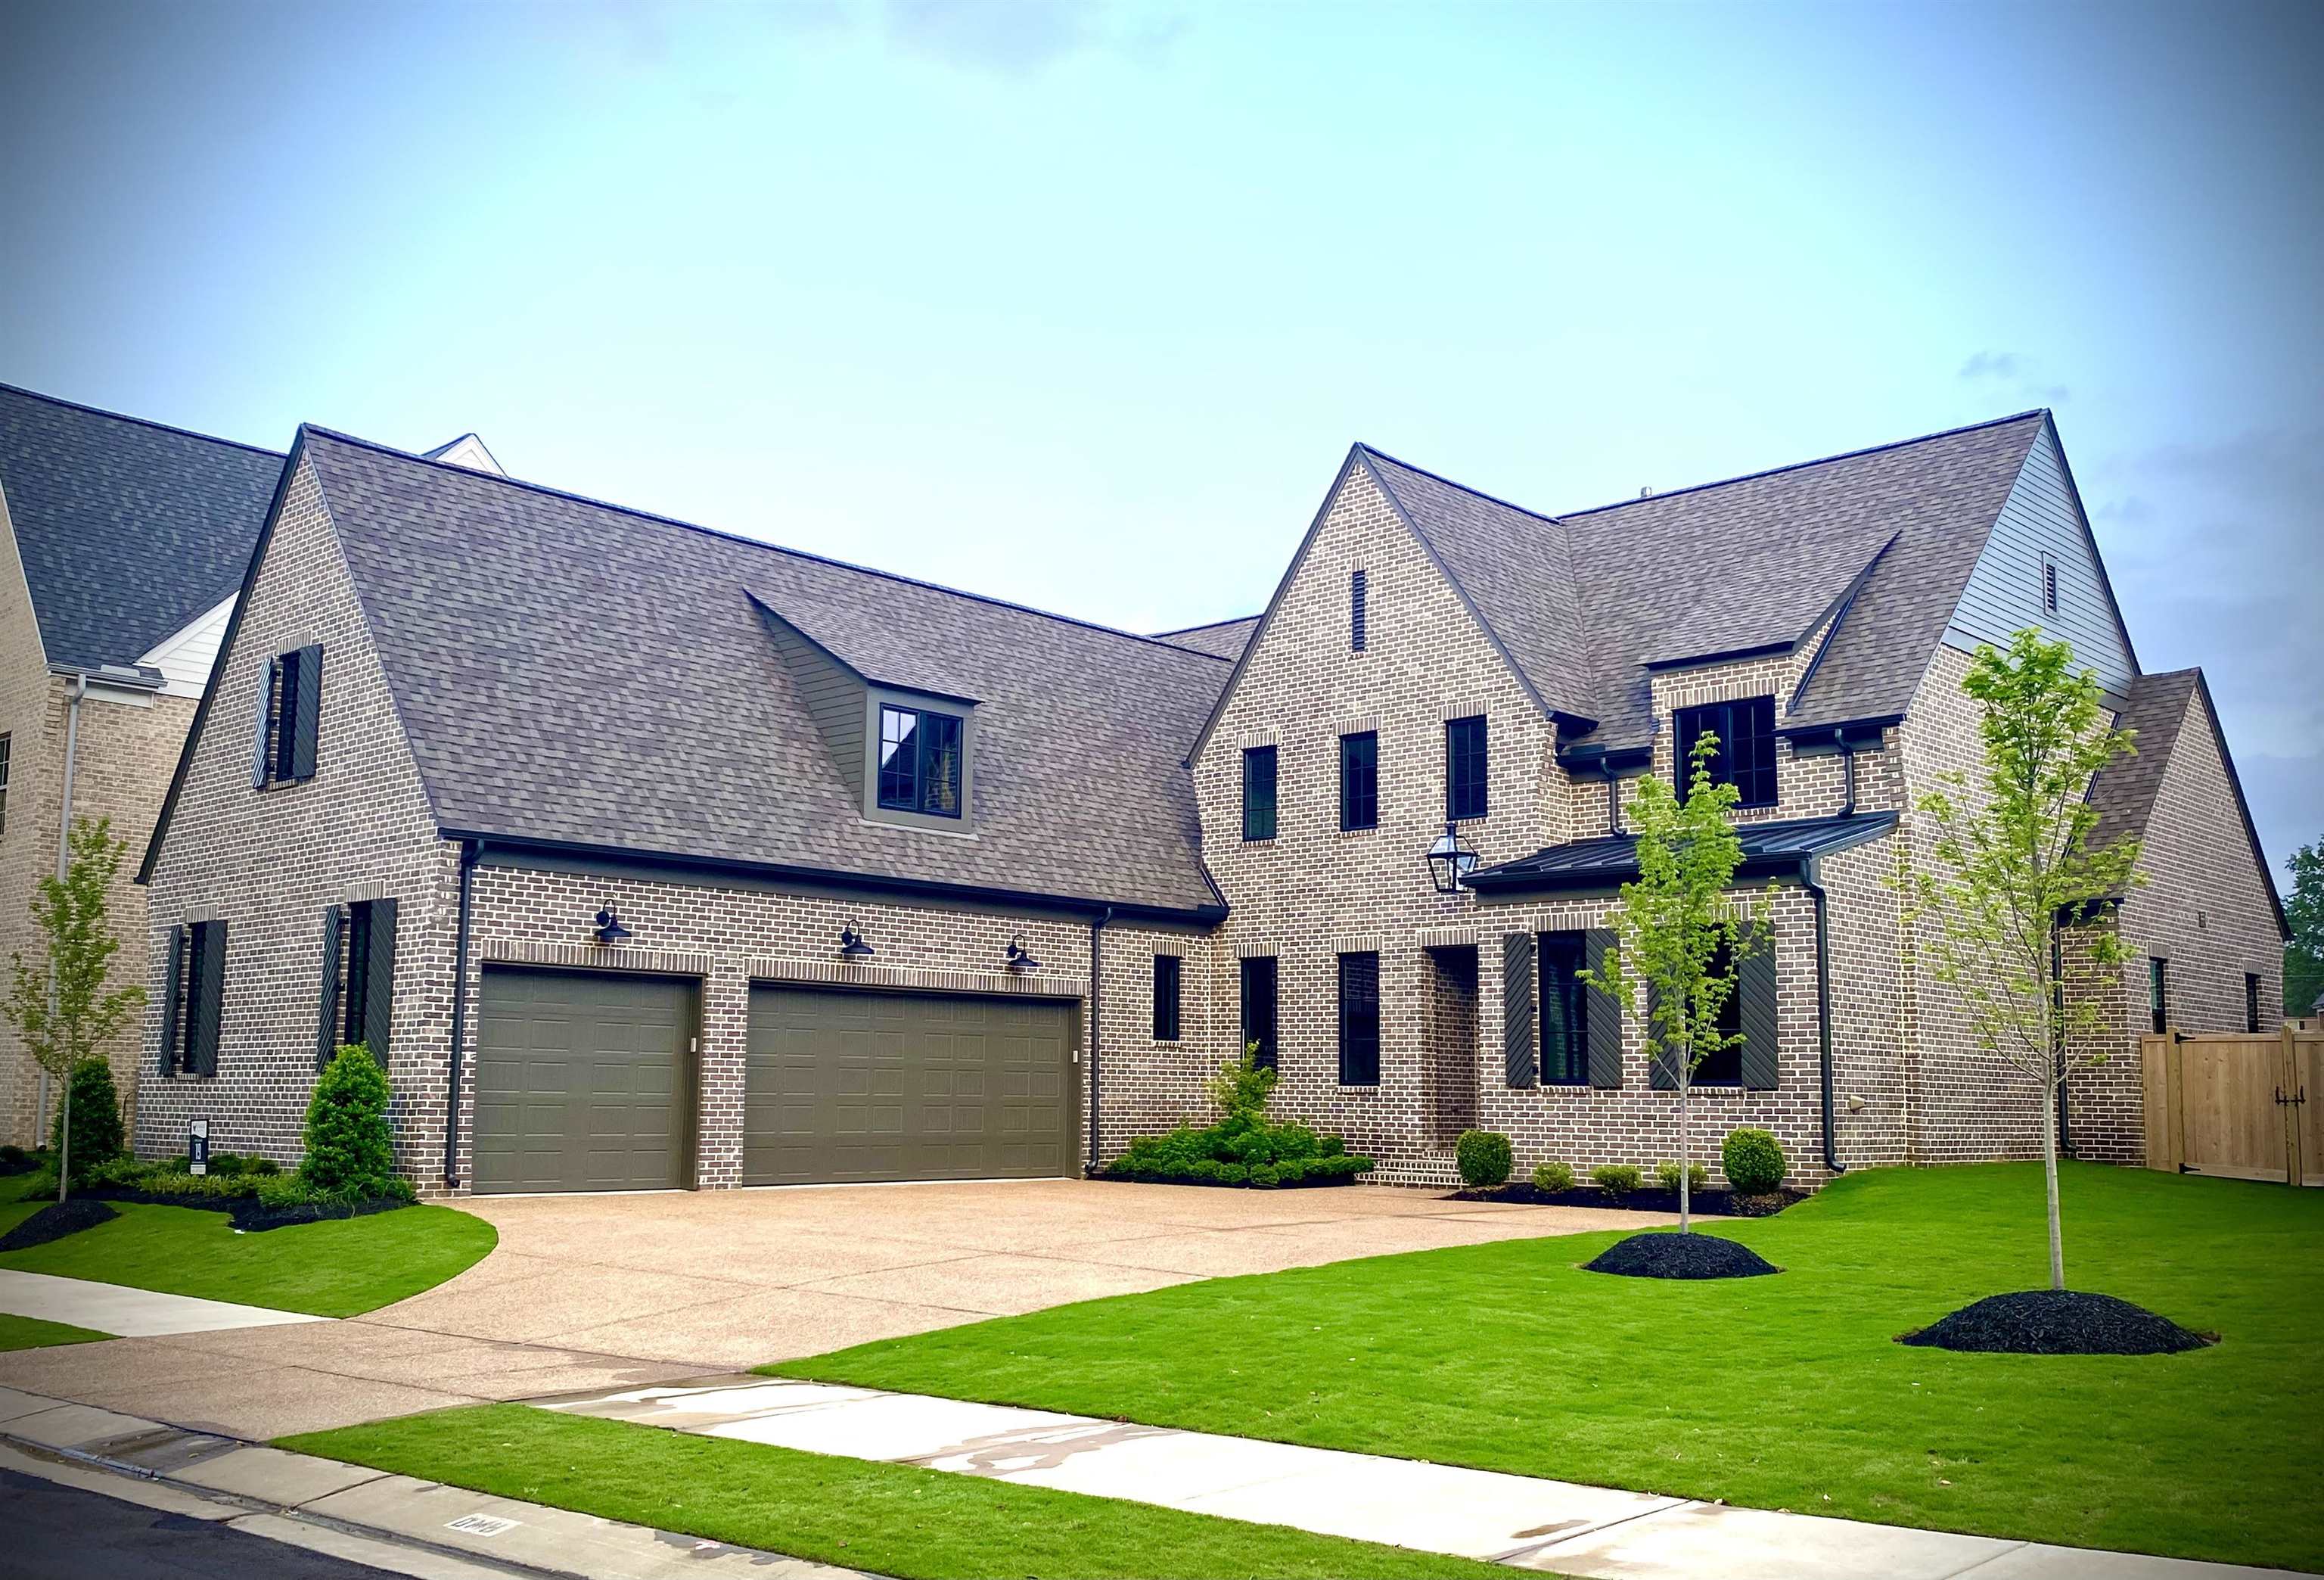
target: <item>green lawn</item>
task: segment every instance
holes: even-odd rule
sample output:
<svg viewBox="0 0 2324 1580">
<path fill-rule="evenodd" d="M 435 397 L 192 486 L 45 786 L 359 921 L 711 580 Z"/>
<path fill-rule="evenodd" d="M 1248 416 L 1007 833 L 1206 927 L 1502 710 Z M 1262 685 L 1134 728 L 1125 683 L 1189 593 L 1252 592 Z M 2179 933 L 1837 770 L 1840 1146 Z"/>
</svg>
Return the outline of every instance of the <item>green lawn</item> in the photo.
<svg viewBox="0 0 2324 1580">
<path fill-rule="evenodd" d="M 1786 1270 L 1780 1277 L 1698 1284 L 1621 1279 L 1578 1270 L 1617 1234 L 1511 1242 L 1194 1284 L 938 1331 L 766 1368 L 767 1372 L 1450 1463 L 1775 1508 L 2078 1545 L 2324 1570 L 2324 1191 L 2070 1165 L 2062 1181 L 2069 1283 L 2134 1299 L 2224 1343 L 2180 1356 L 2107 1358 L 1960 1355 L 1890 1342 L 1979 1296 L 2046 1284 L 2039 1168 L 2010 1165 L 1854 1174 L 1776 1219 L 1716 1225 Z"/>
<path fill-rule="evenodd" d="M 988 1576 L 1074 1576 L 1084 1580 L 1157 1580 L 1165 1576 L 1340 1576 L 1353 1580 L 1508 1575 L 1497 1566 L 1107 1499 L 899 1465 L 860 1461 L 505 1404 L 471 1407 L 283 1439 L 279 1446 L 527 1501 L 911 1580 L 982 1580 Z"/>
<path fill-rule="evenodd" d="M 484 1256 L 495 1244 L 496 1232 L 479 1217 L 439 1206 L 420 1206 L 352 1219 L 327 1221 L 252 1234 L 236 1234 L 224 1212 L 147 1205 L 120 1204 L 118 1219 L 41 1246 L 0 1255 L 1 1267 L 330 1317 L 354 1317 L 439 1284 Z M 0 1208 L 0 1233 L 7 1226 L 17 1208 Z"/>
<path fill-rule="evenodd" d="M 78 1326 L 0 1312 L 0 1352 L 75 1344 L 107 1339 L 114 1335 Z"/>
</svg>

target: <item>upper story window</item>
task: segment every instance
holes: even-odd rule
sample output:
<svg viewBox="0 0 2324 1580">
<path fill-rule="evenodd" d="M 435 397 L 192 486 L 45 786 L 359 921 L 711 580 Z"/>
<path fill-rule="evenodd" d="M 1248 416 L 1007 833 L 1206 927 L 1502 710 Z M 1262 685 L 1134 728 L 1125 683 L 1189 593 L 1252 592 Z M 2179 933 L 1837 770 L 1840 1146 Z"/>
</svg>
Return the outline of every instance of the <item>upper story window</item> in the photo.
<svg viewBox="0 0 2324 1580">
<path fill-rule="evenodd" d="M 1482 715 L 1448 720 L 1445 725 L 1446 818 L 1454 821 L 1484 818 L 1488 811 L 1488 753 L 1487 718 Z"/>
<path fill-rule="evenodd" d="M 259 690 L 252 781 L 257 789 L 274 782 L 300 782 L 315 777 L 318 751 L 323 648 L 318 644 L 311 644 L 271 659 Z"/>
<path fill-rule="evenodd" d="M 1277 825 L 1277 748 L 1272 745 L 1246 748 L 1242 754 L 1242 838 L 1247 841 L 1272 840 L 1276 836 Z"/>
<path fill-rule="evenodd" d="M 1735 784 L 1739 792 L 1738 805 L 1748 808 L 1775 806 L 1777 801 L 1777 772 L 1775 727 L 1775 698 L 1770 696 L 1678 709 L 1675 715 L 1675 786 L 1682 800 L 1691 787 L 1692 754 L 1697 742 L 1705 733 L 1716 737 L 1716 749 L 1710 766 L 1713 782 Z"/>
<path fill-rule="evenodd" d="M 1367 624 L 1368 575 L 1365 569 L 1356 568 L 1351 574 L 1351 651 L 1357 652 L 1366 651 L 1368 636 Z"/>
<path fill-rule="evenodd" d="M 1378 827 L 1378 733 L 1368 731 L 1340 736 L 1340 827 L 1346 831 L 1370 830 Z"/>
<path fill-rule="evenodd" d="M 1175 1042 L 1180 1039 L 1183 977 L 1183 958 L 1171 955 L 1157 955 L 1153 957 L 1152 1037 L 1156 1042 Z"/>
<path fill-rule="evenodd" d="M 882 705 L 881 711 L 881 740 L 877 805 L 885 809 L 956 818 L 962 815 L 963 721 L 959 715 Z"/>
<path fill-rule="evenodd" d="M 2040 562 L 2042 603 L 2045 613 L 2055 613 L 2059 607 L 2059 589 L 2057 564 L 2048 555 L 2043 555 Z"/>
</svg>

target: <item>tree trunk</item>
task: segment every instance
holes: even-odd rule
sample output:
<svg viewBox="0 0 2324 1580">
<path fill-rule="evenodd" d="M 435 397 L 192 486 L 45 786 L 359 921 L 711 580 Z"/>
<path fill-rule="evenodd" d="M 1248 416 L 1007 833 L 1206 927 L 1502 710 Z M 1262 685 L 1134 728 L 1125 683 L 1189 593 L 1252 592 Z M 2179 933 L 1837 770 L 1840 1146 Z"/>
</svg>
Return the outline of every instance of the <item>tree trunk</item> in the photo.
<svg viewBox="0 0 2324 1580">
<path fill-rule="evenodd" d="M 69 1199 L 69 1160 L 71 1116 L 72 1081 L 69 1075 L 63 1083 L 59 1170 L 59 1191 L 58 1201 L 61 1204 Z"/>
<path fill-rule="evenodd" d="M 2063 1290 L 2061 1226 L 2058 1178 L 2056 1086 L 2053 1082 L 2044 1092 L 2043 1111 L 2044 1160 L 2051 1286 L 2053 1290 Z"/>
<path fill-rule="evenodd" d="M 1679 1093 L 1681 1145 L 1679 1149 L 1679 1187 L 1681 1217 L 1680 1233 L 1691 1233 L 1691 1204 L 1688 1177 L 1688 1161 L 1690 1155 L 1690 1104 L 1691 1081 L 1686 1071 L 1682 1068 Z"/>
</svg>

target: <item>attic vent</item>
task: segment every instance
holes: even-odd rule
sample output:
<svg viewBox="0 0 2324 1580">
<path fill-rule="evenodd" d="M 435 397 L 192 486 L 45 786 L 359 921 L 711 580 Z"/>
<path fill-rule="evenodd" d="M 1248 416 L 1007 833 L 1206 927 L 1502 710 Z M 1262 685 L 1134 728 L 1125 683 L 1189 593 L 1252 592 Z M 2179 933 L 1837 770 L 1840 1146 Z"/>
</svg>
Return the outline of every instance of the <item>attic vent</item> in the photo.
<svg viewBox="0 0 2324 1580">
<path fill-rule="evenodd" d="M 1359 568 L 1352 571 L 1351 578 L 1351 651 L 1363 652 L 1367 646 L 1367 609 L 1368 577 L 1366 569 Z"/>
<path fill-rule="evenodd" d="M 2041 563 L 2043 606 L 2047 613 L 2055 613 L 2059 607 L 2058 573 L 2055 563 L 2045 555 Z"/>
</svg>

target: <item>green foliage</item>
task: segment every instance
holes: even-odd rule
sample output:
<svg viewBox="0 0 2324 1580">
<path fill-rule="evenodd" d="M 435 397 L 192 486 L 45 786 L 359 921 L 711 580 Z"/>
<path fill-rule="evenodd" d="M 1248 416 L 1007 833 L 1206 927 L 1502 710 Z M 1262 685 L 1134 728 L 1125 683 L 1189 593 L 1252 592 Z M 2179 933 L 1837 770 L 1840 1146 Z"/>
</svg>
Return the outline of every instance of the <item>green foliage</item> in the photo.
<svg viewBox="0 0 2324 1580">
<path fill-rule="evenodd" d="M 88 1181 L 90 1169 L 120 1158 L 125 1150 L 125 1136 L 120 1101 L 108 1060 L 93 1057 L 76 1066 L 67 1089 L 69 1101 L 71 1184 L 81 1187 Z M 68 1104 L 60 1101 L 51 1124 L 51 1155 L 64 1155 Z"/>
<path fill-rule="evenodd" d="M 1788 1161 L 1781 1144 L 1769 1131 L 1743 1126 L 1729 1132 L 1721 1146 L 1722 1169 L 1733 1190 L 1741 1195 L 1764 1195 L 1778 1190 L 1787 1172 Z"/>
<path fill-rule="evenodd" d="M 1572 1190 L 1575 1177 L 1572 1166 L 1562 1161 L 1547 1160 L 1536 1165 L 1530 1178 L 1536 1188 L 1546 1193 L 1555 1194 Z"/>
<path fill-rule="evenodd" d="M 2284 947 L 2283 1014 L 2295 1019 L 2310 1015 L 2319 995 L 2324 995 L 2324 839 L 2298 849 L 2289 860 L 2293 883 L 2283 906 L 2292 936 Z"/>
<path fill-rule="evenodd" d="M 1615 1164 L 1597 1167 L 1591 1171 L 1591 1178 L 1593 1184 L 1610 1197 L 1620 1197 L 1636 1192 L 1642 1187 L 1644 1175 L 1638 1165 Z"/>
<path fill-rule="evenodd" d="M 1659 1187 L 1666 1192 L 1676 1193 L 1681 1189 L 1682 1180 L 1690 1192 L 1702 1190 L 1708 1187 L 1708 1173 L 1705 1165 L 1690 1161 L 1683 1171 L 1676 1161 L 1666 1161 L 1657 1166 L 1656 1176 Z"/>
<path fill-rule="evenodd" d="M 1270 1124 L 1264 1113 L 1276 1081 L 1276 1071 L 1257 1066 L 1255 1043 L 1211 1079 L 1207 1090 L 1222 1109 L 1221 1122 L 1204 1130 L 1184 1124 L 1160 1136 L 1139 1138 L 1102 1171 L 1106 1178 L 1148 1182 L 1213 1184 L 1266 1187 L 1343 1181 L 1372 1169 L 1371 1159 L 1347 1153 L 1341 1137 L 1321 1135 L 1299 1123 Z"/>
<path fill-rule="evenodd" d="M 1471 1188 L 1483 1188 L 1499 1186 L 1508 1180 L 1513 1166 L 1511 1141 L 1507 1135 L 1479 1130 L 1465 1131 L 1455 1142 L 1455 1163 L 1462 1182 Z"/>
<path fill-rule="evenodd" d="M 387 1112 L 391 1091 L 386 1077 L 364 1044 L 343 1045 L 318 1079 L 304 1126 L 305 1154 L 297 1178 L 319 1197 L 346 1200 L 374 1198 L 391 1194 L 394 1178 L 392 1132 Z"/>
<path fill-rule="evenodd" d="M 1276 1070 L 1258 1064 L 1259 1043 L 1249 1042 L 1241 1058 L 1224 1066 L 1206 1082 L 1205 1091 L 1227 1119 L 1241 1116 L 1263 1117 L 1277 1078 Z"/>
</svg>

